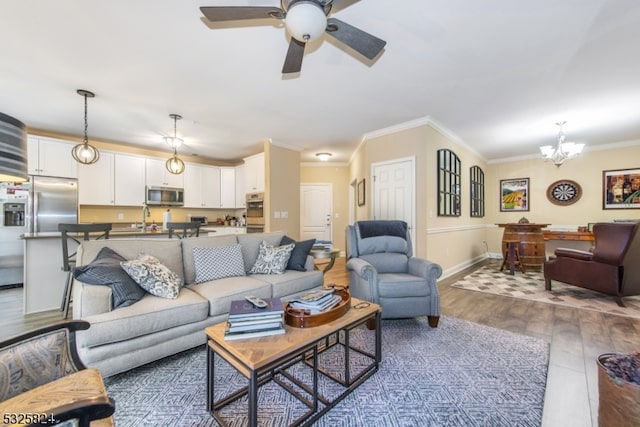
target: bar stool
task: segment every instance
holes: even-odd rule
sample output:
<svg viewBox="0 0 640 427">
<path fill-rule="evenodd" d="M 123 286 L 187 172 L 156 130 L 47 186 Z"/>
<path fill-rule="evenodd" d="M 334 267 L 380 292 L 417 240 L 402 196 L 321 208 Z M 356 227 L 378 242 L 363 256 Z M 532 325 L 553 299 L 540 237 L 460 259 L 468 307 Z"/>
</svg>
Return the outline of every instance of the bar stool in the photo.
<svg viewBox="0 0 640 427">
<path fill-rule="evenodd" d="M 501 266 L 500 271 L 504 271 L 503 270 L 507 263 L 509 263 L 510 273 L 511 275 L 515 275 L 514 274 L 515 267 L 519 267 L 523 274 L 525 270 L 520 258 L 519 249 L 519 240 L 506 239 L 508 240 L 503 240 L 504 247 L 503 250 L 503 262 Z"/>
<path fill-rule="evenodd" d="M 61 310 L 65 319 L 67 318 L 72 292 L 72 273 L 71 269 L 76 263 L 76 258 L 77 250 L 70 255 L 68 241 L 72 240 L 79 245 L 81 244 L 80 236 L 85 241 L 91 240 L 92 237 L 95 240 L 103 238 L 108 239 L 112 227 L 112 223 L 96 223 L 94 224 L 58 224 L 58 229 L 62 234 L 62 243 L 63 271 L 68 272 L 62 301 L 61 306 Z M 67 233 L 79 233 L 72 235 Z M 89 233 L 100 233 L 92 235 Z"/>
<path fill-rule="evenodd" d="M 179 239 L 190 237 L 199 237 L 199 231 L 201 224 L 200 222 L 167 222 L 167 227 L 169 231 L 169 239 L 175 234 Z M 181 232 L 177 231 L 181 230 Z"/>
</svg>

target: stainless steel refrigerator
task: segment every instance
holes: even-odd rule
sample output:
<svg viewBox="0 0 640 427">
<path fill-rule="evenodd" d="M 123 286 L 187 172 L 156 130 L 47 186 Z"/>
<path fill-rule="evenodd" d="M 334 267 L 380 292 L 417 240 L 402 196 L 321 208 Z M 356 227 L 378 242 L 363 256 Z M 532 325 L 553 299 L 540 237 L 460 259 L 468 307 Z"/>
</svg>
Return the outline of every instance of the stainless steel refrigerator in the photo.
<svg viewBox="0 0 640 427">
<path fill-rule="evenodd" d="M 27 216 L 28 222 L 28 232 L 32 233 L 47 232 L 58 232 L 58 223 L 70 223 L 74 224 L 78 222 L 78 184 L 77 179 L 39 176 L 31 176 L 30 181 L 29 203 Z"/>
</svg>

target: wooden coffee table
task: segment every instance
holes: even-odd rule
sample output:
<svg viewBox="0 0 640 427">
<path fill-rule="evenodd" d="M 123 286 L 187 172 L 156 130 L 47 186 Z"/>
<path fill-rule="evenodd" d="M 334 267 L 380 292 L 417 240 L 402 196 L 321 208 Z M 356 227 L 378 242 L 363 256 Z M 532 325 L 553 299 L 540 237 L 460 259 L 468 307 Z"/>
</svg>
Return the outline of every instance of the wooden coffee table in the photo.
<svg viewBox="0 0 640 427">
<path fill-rule="evenodd" d="M 258 387 L 269 381 L 274 381 L 307 406 L 308 410 L 290 425 L 309 425 L 318 419 L 377 371 L 381 358 L 381 308 L 377 305 L 352 298 L 350 310 L 343 316 L 329 323 L 311 328 L 297 328 L 286 326 L 286 334 L 280 335 L 233 341 L 224 341 L 225 322 L 204 329 L 207 336 L 207 409 L 221 425 L 227 425 L 220 413 L 220 409 L 248 394 L 248 426 L 257 426 L 258 408 Z M 248 380 L 248 385 L 231 394 L 215 400 L 216 377 L 214 368 L 216 355 L 221 357 Z M 344 371 L 340 379 L 323 369 L 318 360 L 318 354 L 338 345 L 343 349 Z M 374 323 L 375 351 L 371 353 L 350 344 L 350 330 L 368 323 Z M 318 389 L 318 375 L 324 375 L 344 387 L 341 393 L 332 399 L 322 396 Z M 304 363 L 311 367 L 313 373 L 311 383 L 305 383 L 291 375 L 286 369 L 298 363 Z M 353 375 L 349 364 L 350 354 L 353 350 L 372 362 Z M 290 386 L 291 382 L 306 392 L 304 394 Z M 322 402 L 322 409 L 319 408 L 318 402 Z"/>
</svg>

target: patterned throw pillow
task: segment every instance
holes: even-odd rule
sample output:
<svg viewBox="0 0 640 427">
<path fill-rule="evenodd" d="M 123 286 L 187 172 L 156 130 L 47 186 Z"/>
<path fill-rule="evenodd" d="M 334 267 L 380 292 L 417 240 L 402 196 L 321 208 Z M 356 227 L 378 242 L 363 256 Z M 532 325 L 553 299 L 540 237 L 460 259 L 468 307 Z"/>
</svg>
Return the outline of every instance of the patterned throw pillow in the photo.
<svg viewBox="0 0 640 427">
<path fill-rule="evenodd" d="M 249 274 L 283 274 L 294 247 L 294 243 L 276 247 L 268 245 L 266 241 L 262 241 L 260 245 L 258 257 Z"/>
<path fill-rule="evenodd" d="M 241 276 L 245 276 L 244 262 L 240 243 L 223 247 L 205 247 L 207 248 L 194 247 L 193 252 L 195 268 L 195 282 L 200 283 L 227 277 Z"/>
<path fill-rule="evenodd" d="M 122 262 L 121 265 L 128 275 L 145 290 L 153 295 L 164 298 L 173 299 L 177 298 L 182 285 L 182 281 L 178 275 L 163 264 L 156 258 L 147 254 L 140 254 L 137 259 L 129 261 Z"/>
<path fill-rule="evenodd" d="M 143 298 L 146 293 L 121 267 L 121 262 L 126 261 L 126 259 L 108 247 L 104 246 L 90 264 L 72 268 L 72 273 L 74 278 L 84 283 L 92 285 L 101 285 L 110 286 L 112 293 L 112 300 L 113 308 L 125 307 L 133 304 Z"/>
</svg>

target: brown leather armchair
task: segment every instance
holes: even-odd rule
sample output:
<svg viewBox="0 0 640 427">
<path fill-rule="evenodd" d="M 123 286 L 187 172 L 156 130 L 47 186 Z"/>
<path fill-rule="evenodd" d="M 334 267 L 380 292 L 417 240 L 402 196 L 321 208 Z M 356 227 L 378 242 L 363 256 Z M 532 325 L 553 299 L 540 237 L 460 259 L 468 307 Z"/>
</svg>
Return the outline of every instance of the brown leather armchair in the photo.
<svg viewBox="0 0 640 427">
<path fill-rule="evenodd" d="M 591 252 L 562 248 L 555 249 L 555 257 L 544 262 L 545 289 L 551 291 L 551 281 L 554 280 L 600 292 L 613 296 L 619 306 L 625 307 L 621 297 L 640 294 L 640 222 L 633 223 L 596 223 L 593 228 L 595 243 Z"/>
</svg>

